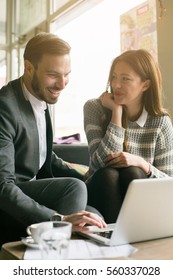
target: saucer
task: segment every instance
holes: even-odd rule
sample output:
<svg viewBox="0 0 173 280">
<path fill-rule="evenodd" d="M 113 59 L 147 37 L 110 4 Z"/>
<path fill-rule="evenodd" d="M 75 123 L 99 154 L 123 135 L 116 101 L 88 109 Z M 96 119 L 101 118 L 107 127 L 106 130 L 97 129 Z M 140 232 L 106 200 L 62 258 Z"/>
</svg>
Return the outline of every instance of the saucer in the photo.
<svg viewBox="0 0 173 280">
<path fill-rule="evenodd" d="M 22 243 L 29 247 L 33 248 L 37 248 L 38 250 L 39 246 L 37 242 L 36 244 L 35 242 L 31 236 L 27 236 L 29 237 L 24 237 L 21 239 Z"/>
</svg>

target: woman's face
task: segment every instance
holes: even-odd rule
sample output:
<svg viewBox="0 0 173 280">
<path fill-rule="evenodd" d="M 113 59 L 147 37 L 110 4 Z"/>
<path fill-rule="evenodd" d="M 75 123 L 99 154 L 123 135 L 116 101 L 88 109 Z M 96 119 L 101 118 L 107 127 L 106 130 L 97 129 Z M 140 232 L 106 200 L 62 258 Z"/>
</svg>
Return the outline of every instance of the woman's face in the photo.
<svg viewBox="0 0 173 280">
<path fill-rule="evenodd" d="M 148 80 L 143 82 L 140 77 L 133 69 L 130 65 L 124 62 L 118 62 L 115 66 L 113 70 L 113 74 L 111 82 L 112 94 L 113 92 L 114 99 L 117 104 L 126 106 L 127 107 L 135 106 L 143 104 L 142 103 L 142 97 L 144 92 L 148 87 Z"/>
</svg>

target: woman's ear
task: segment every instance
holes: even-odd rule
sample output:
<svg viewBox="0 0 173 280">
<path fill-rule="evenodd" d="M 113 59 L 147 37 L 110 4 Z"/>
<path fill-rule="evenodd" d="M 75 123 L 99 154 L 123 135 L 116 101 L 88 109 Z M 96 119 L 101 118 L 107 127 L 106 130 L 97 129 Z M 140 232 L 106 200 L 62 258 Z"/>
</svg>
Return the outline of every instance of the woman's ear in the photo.
<svg viewBox="0 0 173 280">
<path fill-rule="evenodd" d="M 148 78 L 144 83 L 143 88 L 144 93 L 147 89 L 148 91 L 149 86 L 150 88 L 151 82 Z"/>
</svg>

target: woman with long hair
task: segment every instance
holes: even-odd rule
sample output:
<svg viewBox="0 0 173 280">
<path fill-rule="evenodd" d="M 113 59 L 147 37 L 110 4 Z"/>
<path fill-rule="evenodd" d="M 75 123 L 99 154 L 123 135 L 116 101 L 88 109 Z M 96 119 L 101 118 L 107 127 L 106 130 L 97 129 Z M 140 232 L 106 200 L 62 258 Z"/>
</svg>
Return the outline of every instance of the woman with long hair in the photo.
<svg viewBox="0 0 173 280">
<path fill-rule="evenodd" d="M 87 175 L 88 203 L 98 209 L 104 217 L 107 223 L 111 223 L 116 221 L 117 217 L 130 182 L 135 179 L 150 178 L 157 178 L 173 176 L 173 130 L 171 120 L 168 113 L 164 108 L 162 104 L 162 79 L 160 70 L 158 64 L 149 52 L 143 49 L 127 51 L 115 58 L 111 66 L 108 81 L 108 89 L 99 98 L 88 100 L 84 106 L 84 126 L 89 146 L 90 160 L 89 171 Z"/>
</svg>

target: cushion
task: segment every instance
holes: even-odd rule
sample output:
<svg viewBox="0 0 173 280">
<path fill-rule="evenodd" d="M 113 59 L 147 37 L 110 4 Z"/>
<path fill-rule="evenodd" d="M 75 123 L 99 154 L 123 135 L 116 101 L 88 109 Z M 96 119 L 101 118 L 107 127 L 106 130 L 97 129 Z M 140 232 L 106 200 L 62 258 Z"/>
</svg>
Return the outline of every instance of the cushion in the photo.
<svg viewBox="0 0 173 280">
<path fill-rule="evenodd" d="M 66 162 L 67 165 L 74 169 L 82 175 L 85 175 L 87 172 L 89 168 L 88 166 L 80 164 Z"/>
</svg>

